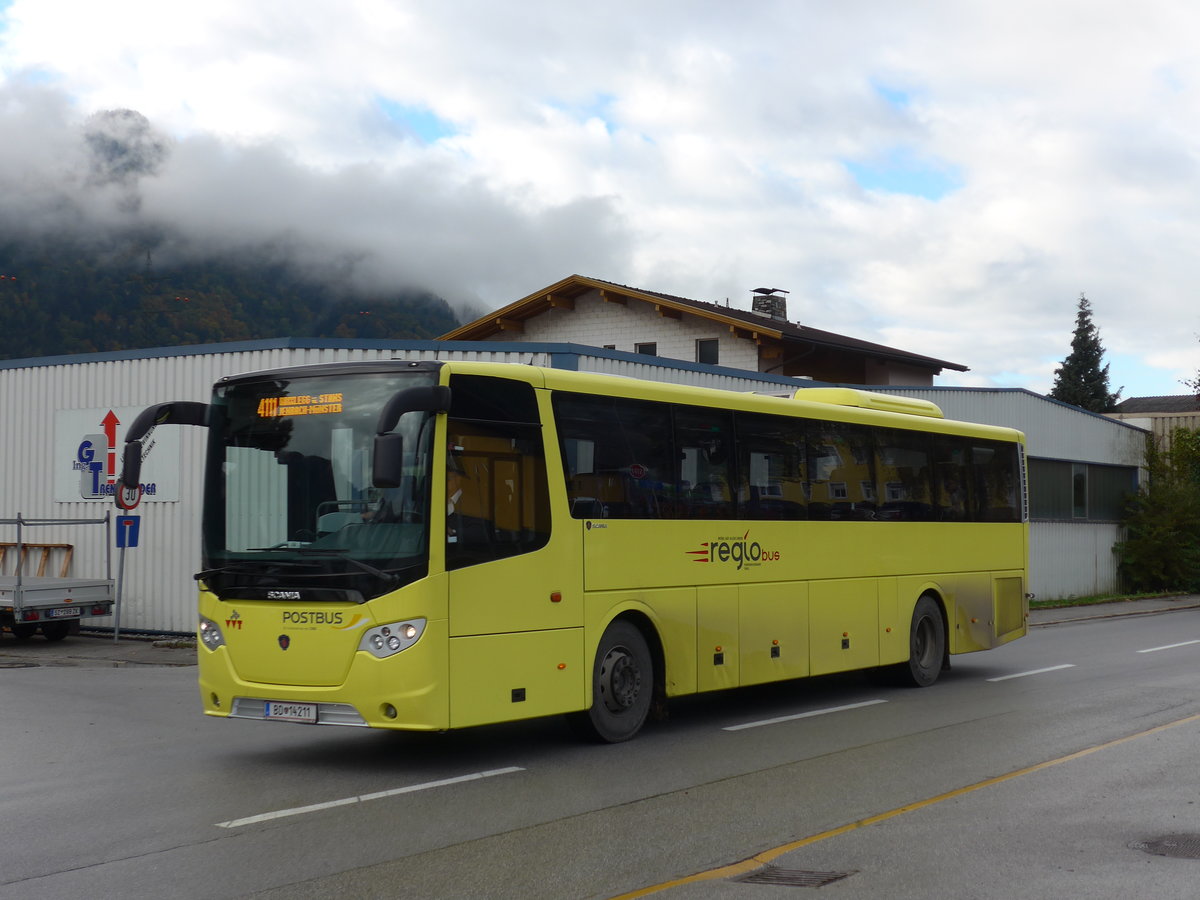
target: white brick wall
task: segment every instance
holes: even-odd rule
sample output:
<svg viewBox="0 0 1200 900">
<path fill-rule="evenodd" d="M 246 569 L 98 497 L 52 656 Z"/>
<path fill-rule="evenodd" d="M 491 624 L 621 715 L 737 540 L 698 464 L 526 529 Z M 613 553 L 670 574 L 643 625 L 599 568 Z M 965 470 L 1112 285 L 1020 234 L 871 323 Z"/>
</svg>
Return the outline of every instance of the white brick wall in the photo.
<svg viewBox="0 0 1200 900">
<path fill-rule="evenodd" d="M 652 305 L 631 299 L 626 305 L 604 302 L 596 290 L 575 298 L 575 310 L 551 309 L 526 321 L 524 333 L 505 332 L 496 339 L 537 342 L 569 342 L 598 347 L 613 345 L 616 350 L 634 352 L 636 343 L 656 342 L 658 356 L 696 362 L 695 340 L 713 338 L 719 341 L 719 365 L 757 371 L 759 367 L 757 346 L 750 340 L 733 338 L 727 327 L 686 313 L 681 320 L 659 316 Z"/>
</svg>

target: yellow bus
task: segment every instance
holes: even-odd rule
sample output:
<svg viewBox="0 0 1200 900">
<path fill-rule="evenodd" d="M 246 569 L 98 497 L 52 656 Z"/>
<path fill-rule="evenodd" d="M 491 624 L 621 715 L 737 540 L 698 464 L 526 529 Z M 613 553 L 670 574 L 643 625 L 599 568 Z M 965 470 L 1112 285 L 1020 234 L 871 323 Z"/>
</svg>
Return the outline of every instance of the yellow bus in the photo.
<svg viewBox="0 0 1200 900">
<path fill-rule="evenodd" d="M 215 716 L 429 731 L 564 713 L 577 728 L 600 741 L 617 742 L 634 737 L 651 711 L 671 697 L 857 669 L 879 669 L 911 685 L 930 685 L 956 654 L 993 648 L 1026 634 L 1027 536 L 1023 435 L 1013 430 L 946 420 L 932 403 L 851 389 L 810 388 L 782 398 L 503 363 L 399 360 L 290 368 L 222 378 L 208 403 L 180 402 L 152 406 L 130 427 L 122 482 L 137 485 L 144 436 L 154 426 L 179 422 L 208 428 L 198 626 L 199 681 L 204 713 Z"/>
</svg>

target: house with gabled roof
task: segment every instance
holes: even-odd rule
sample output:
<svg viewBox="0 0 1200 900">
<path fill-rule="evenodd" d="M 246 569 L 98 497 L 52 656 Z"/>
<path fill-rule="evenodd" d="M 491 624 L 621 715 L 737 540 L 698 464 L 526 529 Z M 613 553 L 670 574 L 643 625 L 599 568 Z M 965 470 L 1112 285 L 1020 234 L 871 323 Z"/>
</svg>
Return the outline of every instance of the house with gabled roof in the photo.
<svg viewBox="0 0 1200 900">
<path fill-rule="evenodd" d="M 1176 428 L 1200 429 L 1200 394 L 1175 395 L 1127 398 L 1116 405 L 1112 411 L 1106 414 L 1110 417 L 1148 430 L 1153 434 L 1162 449 L 1169 449 L 1172 433 Z"/>
<path fill-rule="evenodd" d="M 847 384 L 930 386 L 942 370 L 967 371 L 964 365 L 837 334 L 787 320 L 786 291 L 776 288 L 755 288 L 752 310 L 742 310 L 577 275 L 572 275 L 441 336 L 441 340 L 556 343 L 565 342 L 771 374 Z"/>
</svg>

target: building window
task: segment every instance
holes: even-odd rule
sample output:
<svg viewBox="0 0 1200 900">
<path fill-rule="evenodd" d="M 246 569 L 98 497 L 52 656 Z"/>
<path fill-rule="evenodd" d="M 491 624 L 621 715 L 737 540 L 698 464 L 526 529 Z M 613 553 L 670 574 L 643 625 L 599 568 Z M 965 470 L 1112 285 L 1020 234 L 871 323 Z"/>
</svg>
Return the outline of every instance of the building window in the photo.
<svg viewBox="0 0 1200 900">
<path fill-rule="evenodd" d="M 1087 464 L 1073 463 L 1072 468 L 1072 483 L 1073 517 L 1078 518 L 1088 518 L 1088 468 Z"/>
<path fill-rule="evenodd" d="M 1127 499 L 1137 491 L 1137 468 L 1131 467 L 1030 458 L 1029 463 L 1029 490 L 1032 519 L 1091 521 L 1119 521 L 1122 517 Z"/>
<path fill-rule="evenodd" d="M 719 363 L 719 343 L 718 339 L 697 339 L 695 342 L 696 354 L 696 362 L 701 363 L 715 365 Z"/>
<path fill-rule="evenodd" d="M 634 348 L 636 353 L 645 355 L 656 356 L 657 354 L 657 346 L 656 342 L 647 342 L 645 343 L 636 343 Z"/>
</svg>

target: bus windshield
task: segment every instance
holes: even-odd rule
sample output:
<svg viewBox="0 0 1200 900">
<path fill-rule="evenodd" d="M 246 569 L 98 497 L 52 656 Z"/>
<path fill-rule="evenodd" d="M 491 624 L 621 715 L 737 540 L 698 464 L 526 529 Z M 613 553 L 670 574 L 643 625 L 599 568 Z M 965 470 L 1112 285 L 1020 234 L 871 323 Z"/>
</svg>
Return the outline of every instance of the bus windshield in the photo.
<svg viewBox="0 0 1200 900">
<path fill-rule="evenodd" d="M 289 378 L 275 373 L 260 380 L 238 380 L 216 387 L 211 408 L 203 522 L 203 571 L 198 576 L 218 595 L 231 591 L 244 598 L 281 599 L 280 584 L 293 584 L 308 597 L 362 602 L 420 578 L 427 572 L 433 414 L 413 411 L 401 415 L 394 431 L 402 436 L 402 478 L 398 486 L 383 489 L 372 486 L 372 451 L 381 409 L 402 389 L 434 384 L 436 371 L 333 373 Z"/>
</svg>

